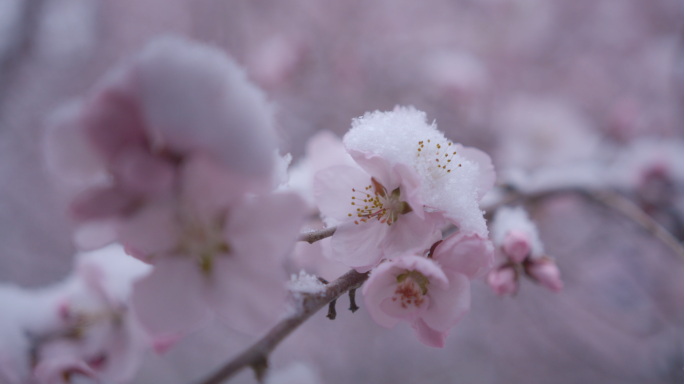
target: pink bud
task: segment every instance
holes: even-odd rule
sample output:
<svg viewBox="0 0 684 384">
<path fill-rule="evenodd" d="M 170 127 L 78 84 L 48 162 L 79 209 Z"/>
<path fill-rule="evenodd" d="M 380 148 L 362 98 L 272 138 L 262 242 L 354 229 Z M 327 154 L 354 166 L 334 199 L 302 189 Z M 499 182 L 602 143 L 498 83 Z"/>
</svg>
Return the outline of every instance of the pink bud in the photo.
<svg viewBox="0 0 684 384">
<path fill-rule="evenodd" d="M 516 263 L 521 263 L 529 254 L 531 250 L 531 240 L 529 235 L 525 232 L 518 230 L 510 230 L 504 239 L 503 246 L 503 251 L 510 260 Z"/>
<path fill-rule="evenodd" d="M 517 278 L 517 274 L 515 270 L 512 266 L 506 266 L 493 270 L 487 275 L 487 282 L 497 295 L 511 295 L 516 293 L 518 287 Z"/>
<path fill-rule="evenodd" d="M 534 261 L 527 266 L 526 270 L 529 275 L 538 281 L 538 283 L 550 290 L 556 292 L 560 292 L 564 286 L 560 276 L 560 271 L 555 262 L 547 258 L 545 258 L 540 260 Z"/>
</svg>

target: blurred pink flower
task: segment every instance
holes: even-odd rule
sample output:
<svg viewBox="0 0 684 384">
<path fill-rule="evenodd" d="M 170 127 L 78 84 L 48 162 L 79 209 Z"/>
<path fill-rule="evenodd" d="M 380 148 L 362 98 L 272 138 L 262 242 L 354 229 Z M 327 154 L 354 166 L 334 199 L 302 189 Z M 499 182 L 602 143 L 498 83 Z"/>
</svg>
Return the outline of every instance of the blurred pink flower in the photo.
<svg viewBox="0 0 684 384">
<path fill-rule="evenodd" d="M 136 255 L 156 265 L 150 275 L 136 283 L 132 301 L 141 322 L 153 335 L 166 337 L 188 330 L 202 322 L 211 313 L 216 313 L 231 326 L 244 332 L 257 332 L 268 326 L 282 313 L 286 291 L 282 259 L 292 248 L 304 218 L 305 207 L 301 199 L 292 194 L 276 194 L 224 201 L 226 196 L 215 194 L 211 187 L 216 179 L 211 178 L 205 183 L 192 183 L 198 186 L 206 185 L 207 189 L 199 188 L 193 192 L 198 194 L 197 199 L 189 199 L 177 215 L 163 209 L 149 212 L 149 217 L 141 220 L 129 239 Z M 196 177 L 202 177 L 202 171 L 188 173 Z M 153 238 L 161 240 L 154 243 Z"/>
<path fill-rule="evenodd" d="M 367 309 L 376 323 L 387 328 L 392 328 L 401 321 L 407 321 L 412 325 L 419 340 L 429 346 L 442 348 L 451 327 L 455 325 L 470 308 L 470 282 L 466 275 L 441 267 L 437 262 L 423 257 L 410 255 L 394 260 L 384 262 L 372 271 L 369 280 L 363 285 L 363 292 Z"/>
<path fill-rule="evenodd" d="M 46 133 L 44 145 L 48 165 L 60 182 L 69 189 L 71 214 L 81 227 L 75 238 L 80 248 L 94 248 L 115 240 L 128 219 L 146 207 L 173 198 L 183 180 L 178 180 L 178 172 L 197 155 L 205 156 L 225 171 L 238 175 L 241 181 L 233 189 L 253 187 L 257 184 L 270 187 L 275 139 L 271 110 L 262 93 L 247 81 L 245 74 L 236 63 L 219 50 L 178 38 L 167 37 L 154 41 L 141 53 L 125 61 L 108 73 L 85 100 L 73 103 L 55 116 Z"/>
</svg>

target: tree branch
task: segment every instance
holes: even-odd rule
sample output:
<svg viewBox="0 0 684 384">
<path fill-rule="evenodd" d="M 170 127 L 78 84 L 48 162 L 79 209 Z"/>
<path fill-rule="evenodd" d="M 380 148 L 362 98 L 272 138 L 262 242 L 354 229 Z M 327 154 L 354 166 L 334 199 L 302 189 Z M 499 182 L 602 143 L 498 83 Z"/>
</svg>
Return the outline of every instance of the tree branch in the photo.
<svg viewBox="0 0 684 384">
<path fill-rule="evenodd" d="M 483 208 L 488 216 L 491 216 L 495 210 L 504 205 L 523 200 L 527 202 L 532 202 L 567 193 L 576 194 L 599 203 L 610 209 L 618 212 L 624 215 L 639 225 L 666 245 L 676 254 L 684 260 L 684 248 L 677 238 L 645 212 L 636 204 L 627 198 L 615 192 L 608 190 L 592 190 L 577 188 L 563 188 L 531 193 L 524 193 L 508 187 L 504 187 L 508 192 L 497 202 Z"/>
<path fill-rule="evenodd" d="M 310 244 L 314 244 L 313 243 L 332 236 L 336 232 L 337 227 L 324 228 L 326 229 L 305 232 L 300 234 L 297 241 L 304 241 Z"/>
<path fill-rule="evenodd" d="M 226 364 L 205 380 L 198 382 L 198 384 L 219 384 L 231 377 L 248 366 L 254 369 L 258 379 L 264 375 L 269 355 L 280 342 L 316 312 L 346 292 L 360 287 L 368 278 L 368 273 L 359 273 L 354 270 L 351 270 L 325 287 L 321 293 L 304 296 L 295 313 L 288 316 L 271 329 L 267 334 L 245 351 Z"/>
</svg>

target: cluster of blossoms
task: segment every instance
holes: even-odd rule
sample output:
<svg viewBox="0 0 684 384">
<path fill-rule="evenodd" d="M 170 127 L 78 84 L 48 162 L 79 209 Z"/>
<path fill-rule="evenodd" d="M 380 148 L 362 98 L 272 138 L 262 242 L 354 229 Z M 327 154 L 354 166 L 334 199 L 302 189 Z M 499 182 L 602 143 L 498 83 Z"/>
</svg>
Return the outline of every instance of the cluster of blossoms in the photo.
<svg viewBox="0 0 684 384">
<path fill-rule="evenodd" d="M 521 207 L 512 208 L 502 207 L 497 211 L 492 224 L 492 238 L 497 250 L 498 266 L 487 275 L 487 281 L 490 287 L 499 295 L 511 295 L 517 293 L 519 284 L 519 275 L 524 274 L 551 291 L 560 292 L 564 286 L 560 276 L 560 272 L 555 262 L 544 254 L 543 244 L 540 239 L 537 227 L 529 218 L 525 210 Z"/>
<path fill-rule="evenodd" d="M 443 347 L 451 328 L 470 310 L 470 281 L 485 276 L 494 265 L 494 249 L 480 203 L 497 178 L 490 158 L 485 152 L 450 142 L 424 114 L 411 107 L 396 107 L 393 111 L 369 113 L 355 120 L 342 142 L 330 133 L 320 133 L 309 144 L 309 157 L 291 170 L 289 183 L 283 183 L 289 158 L 278 156 L 272 111 L 264 96 L 231 59 L 217 49 L 170 37 L 159 39 L 115 68 L 85 97 L 61 109 L 51 120 L 43 140 L 47 162 L 61 189 L 76 227 L 73 241 L 82 250 L 95 252 L 78 258 L 77 276 L 62 289 L 44 293 L 53 306 L 44 325 L 24 328 L 22 333 L 33 336 L 19 340 L 23 358 L 19 363 L 12 354 L 0 353 L 0 372 L 11 383 L 69 383 L 76 376 L 117 383 L 127 382 L 134 374 L 143 351 L 168 349 L 179 338 L 215 317 L 239 332 L 262 333 L 284 313 L 287 295 L 285 265 L 308 212 L 319 212 L 326 226 L 335 228 L 334 235 L 320 244 L 330 262 L 370 275 L 362 290 L 368 312 L 377 323 L 390 329 L 403 320 L 412 326 L 419 341 L 431 347 Z M 522 264 L 526 273 L 553 290 L 560 290 L 557 268 L 542 252 L 536 229 L 522 212 L 501 210 L 498 215 L 493 239 L 510 261 L 489 275 L 489 281 L 499 293 L 514 293 L 518 277 L 513 263 Z M 317 292 L 325 286 L 315 278 L 301 272 L 289 285 L 291 292 L 305 294 L 312 286 Z M 511 269 L 513 276 L 502 283 Z"/>
<path fill-rule="evenodd" d="M 410 322 L 419 340 L 429 346 L 442 347 L 451 327 L 468 311 L 470 304 L 470 280 L 487 273 L 493 262 L 493 247 L 488 239 L 486 223 L 478 203 L 494 184 L 495 174 L 489 157 L 481 151 L 448 141 L 435 125 L 427 124 L 425 114 L 412 108 L 397 107 L 391 112 L 373 112 L 355 120 L 342 142 L 354 164 L 338 164 L 319 171 L 315 174 L 313 187 L 315 200 L 328 225 L 338 225 L 330 241 L 330 258 L 361 272 L 372 271 L 362 290 L 368 311 L 378 324 L 392 329 L 401 319 Z M 443 240 L 441 228 L 448 222 L 458 227 L 458 232 Z"/>
</svg>

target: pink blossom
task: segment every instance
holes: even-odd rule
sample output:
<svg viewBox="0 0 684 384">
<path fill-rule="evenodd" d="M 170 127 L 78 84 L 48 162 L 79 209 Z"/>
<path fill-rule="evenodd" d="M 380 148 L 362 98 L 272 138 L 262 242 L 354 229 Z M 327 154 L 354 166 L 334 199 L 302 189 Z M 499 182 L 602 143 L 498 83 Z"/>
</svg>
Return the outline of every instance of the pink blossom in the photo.
<svg viewBox="0 0 684 384">
<path fill-rule="evenodd" d="M 528 257 L 532 259 L 536 259 L 541 258 L 544 254 L 544 248 L 539 236 L 539 232 L 535 223 L 531 221 L 526 211 L 521 207 L 504 207 L 497 209 L 491 226 L 492 230 L 492 239 L 496 247 L 501 251 L 505 258 L 515 263 L 520 263 Z"/>
<path fill-rule="evenodd" d="M 562 291 L 564 285 L 560 275 L 560 270 L 554 261 L 548 258 L 544 258 L 539 260 L 535 260 L 526 265 L 526 270 L 527 274 L 536 280 L 540 284 L 546 288 L 554 292 L 558 292 Z"/>
<path fill-rule="evenodd" d="M 363 285 L 363 293 L 369 313 L 376 323 L 387 328 L 392 328 L 402 320 L 412 324 L 419 340 L 429 346 L 442 348 L 451 327 L 456 324 L 469 309 L 470 303 L 470 284 L 467 276 L 449 269 L 442 269 L 438 263 L 427 258 L 409 255 L 401 258 L 384 262 L 372 271 L 369 280 Z"/>
<path fill-rule="evenodd" d="M 85 99 L 71 104 L 56 115 L 47 130 L 44 143 L 48 165 L 70 195 L 70 212 L 81 228 L 75 238 L 83 248 L 100 246 L 116 239 L 121 228 L 126 226 L 128 219 L 145 208 L 173 198 L 179 185 L 178 174 L 184 164 L 199 155 L 207 157 L 219 167 L 240 176 L 242 182 L 233 188 L 254 188 L 258 185 L 269 187 L 275 148 L 275 137 L 270 109 L 262 93 L 248 82 L 244 73 L 231 59 L 216 49 L 181 39 L 166 37 L 153 42 L 141 53 L 125 61 L 108 73 Z"/>
<path fill-rule="evenodd" d="M 209 314 L 216 313 L 231 326 L 244 332 L 257 332 L 270 325 L 280 314 L 283 308 L 285 295 L 285 278 L 282 262 L 293 246 L 303 220 L 304 204 L 298 197 L 291 194 L 277 194 L 248 198 L 228 199 L 217 193 L 214 177 L 204 183 L 198 181 L 189 185 L 207 186 L 188 192 L 189 198 L 178 212 L 162 209 L 148 212 L 149 217 L 141 218 L 138 224 L 142 235 L 136 237 L 137 231 L 130 232 L 130 248 L 135 250 L 135 255 L 156 265 L 150 275 L 136 283 L 133 298 L 133 305 L 142 323 L 152 334 L 166 337 L 188 330 L 206 320 Z M 151 241 L 144 231 L 148 225 L 158 223 L 155 236 L 160 241 Z M 201 179 L 203 172 L 198 170 L 188 174 Z"/>
<path fill-rule="evenodd" d="M 487 276 L 487 283 L 497 295 L 512 295 L 516 293 L 518 288 L 518 281 L 517 273 L 514 267 L 509 265 L 507 265 L 491 271 Z"/>
<path fill-rule="evenodd" d="M 479 202 L 488 191 L 493 187 L 496 177 L 490 157 L 479 149 L 464 147 L 460 144 L 451 142 L 437 128 L 435 124 L 428 124 L 426 114 L 411 107 L 397 107 L 391 112 L 372 112 L 353 120 L 352 127 L 344 138 L 345 146 L 358 165 L 374 177 L 378 170 L 378 164 L 372 158 L 384 158 L 390 168 L 400 164 L 414 171 L 418 176 L 415 193 L 419 197 L 426 211 L 439 212 L 465 232 L 476 232 L 486 237 L 488 232 Z"/>
<path fill-rule="evenodd" d="M 420 179 L 414 170 L 403 164 L 390 165 L 386 159 L 377 155 L 362 156 L 351 150 L 353 156 L 359 156 L 356 160 L 368 173 L 358 168 L 347 166 L 338 166 L 329 168 L 318 173 L 315 178 L 314 193 L 322 214 L 341 223 L 331 239 L 332 251 L 332 258 L 362 272 L 368 271 L 383 259 L 399 253 L 424 250 L 435 241 L 435 236 L 442 236 L 437 230 L 445 224 L 441 214 L 424 212 L 422 198 L 419 191 Z"/>
<path fill-rule="evenodd" d="M 52 356 L 44 357 L 42 361 L 38 363 L 34 369 L 34 376 L 37 381 L 42 384 L 67 384 L 71 383 L 73 377 L 78 375 L 97 380 L 98 374 L 84 361 L 77 356 L 72 355 L 73 352 L 68 350 L 53 350 Z"/>
</svg>

